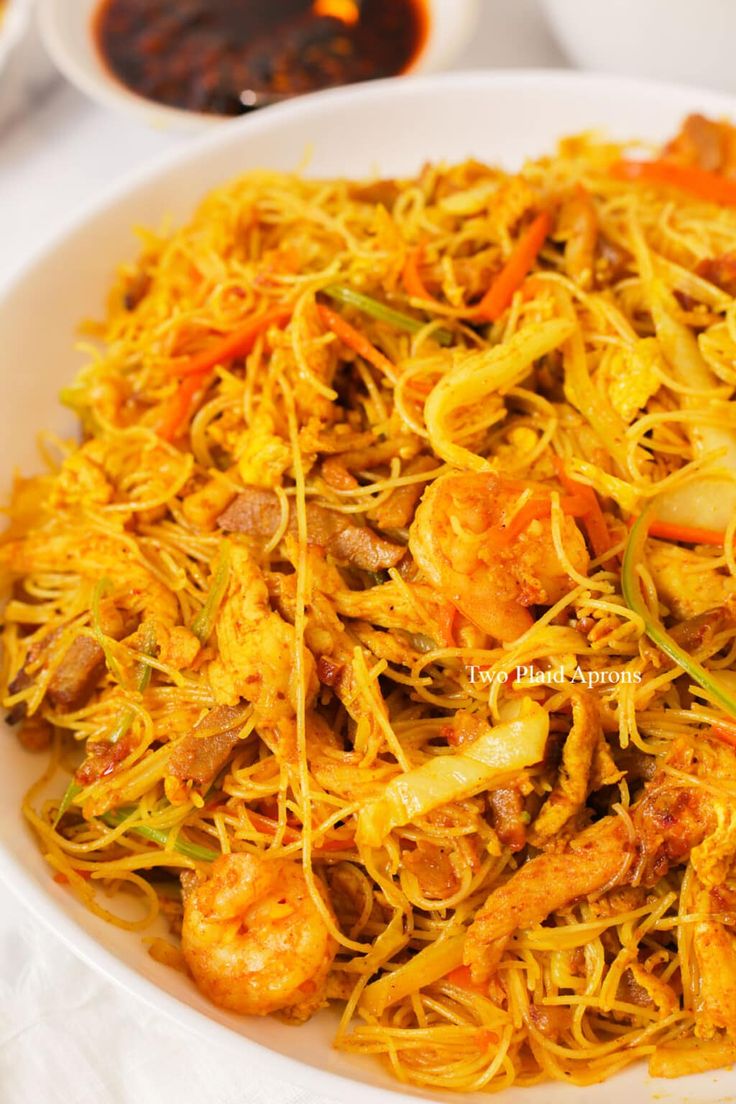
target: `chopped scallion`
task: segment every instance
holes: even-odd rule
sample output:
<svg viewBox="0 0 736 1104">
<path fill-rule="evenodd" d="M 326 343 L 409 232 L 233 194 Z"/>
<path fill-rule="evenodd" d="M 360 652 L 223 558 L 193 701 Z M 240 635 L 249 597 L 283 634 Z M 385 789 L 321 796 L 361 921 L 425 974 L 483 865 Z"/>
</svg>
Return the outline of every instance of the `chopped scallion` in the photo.
<svg viewBox="0 0 736 1104">
<path fill-rule="evenodd" d="M 177 838 L 172 848 L 180 853 L 198 861 L 211 862 L 218 858 L 220 853 L 206 847 Z M 165 848 L 169 838 L 169 833 L 165 831 L 140 824 L 132 824 L 129 830 L 133 833 Z M 122 808 L 116 811 L 103 814 L 100 819 L 110 827 L 118 827 L 130 818 L 136 810 L 132 808 Z"/>
<path fill-rule="evenodd" d="M 380 321 L 386 322 L 410 333 L 417 333 L 426 326 L 426 322 L 396 310 L 371 297 L 367 296 L 344 285 L 334 284 L 323 289 L 324 294 L 335 301 L 351 306 Z M 432 332 L 432 336 L 441 345 L 450 345 L 453 341 L 453 334 L 446 329 L 442 328 Z"/>
<path fill-rule="evenodd" d="M 643 558 L 643 551 L 657 501 L 653 500 L 638 518 L 631 530 L 625 552 L 622 567 L 622 587 L 624 599 L 631 610 L 641 617 L 648 638 L 695 682 L 705 689 L 729 716 L 736 717 L 736 701 L 720 680 L 680 647 L 657 617 L 650 612 L 643 598 L 637 569 Z"/>
</svg>

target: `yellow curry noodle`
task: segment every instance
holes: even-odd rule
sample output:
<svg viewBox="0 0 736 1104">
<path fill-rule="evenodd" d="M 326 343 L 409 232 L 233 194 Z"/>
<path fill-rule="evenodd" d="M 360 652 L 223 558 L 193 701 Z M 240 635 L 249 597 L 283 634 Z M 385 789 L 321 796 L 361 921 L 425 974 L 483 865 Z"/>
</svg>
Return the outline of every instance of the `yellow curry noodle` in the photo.
<svg viewBox="0 0 736 1104">
<path fill-rule="evenodd" d="M 81 423 L 79 441 L 46 440 L 47 474 L 17 479 L 0 556 L 8 597 L 3 616 L 2 692 L 9 723 L 45 768 L 23 807 L 56 880 L 98 914 L 149 939 L 154 957 L 186 973 L 213 1003 L 240 1015 L 324 1016 L 339 1050 L 381 1057 L 402 1081 L 433 1090 L 494 1090 L 553 1078 L 585 1087 L 642 1058 L 664 1078 L 736 1061 L 736 599 L 736 137 L 730 125 L 693 115 L 664 149 L 624 148 L 587 135 L 563 140 L 556 153 L 510 174 L 477 162 L 426 166 L 415 179 L 353 182 L 254 171 L 210 193 L 187 225 L 171 233 L 145 232 L 138 261 L 119 270 L 105 322 L 88 327 L 85 367 L 62 395 Z"/>
</svg>

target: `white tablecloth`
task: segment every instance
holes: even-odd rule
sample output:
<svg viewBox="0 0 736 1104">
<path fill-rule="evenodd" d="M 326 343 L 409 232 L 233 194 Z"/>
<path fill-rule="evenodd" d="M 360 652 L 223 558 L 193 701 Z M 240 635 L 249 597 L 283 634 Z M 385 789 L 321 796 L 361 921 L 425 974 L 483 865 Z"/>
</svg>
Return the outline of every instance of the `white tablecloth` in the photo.
<svg viewBox="0 0 736 1104">
<path fill-rule="evenodd" d="M 81 963 L 0 886 L 0 1104 L 191 1104 L 322 1104 L 312 1093 L 277 1080 L 266 1068 L 246 1064 L 236 1043 L 204 1047 L 185 1030 L 160 1018 Z M 160 153 L 190 139 L 149 130 L 97 108 L 59 80 L 27 106 L 12 128 L 0 133 L 0 284 L 65 220 L 113 181 Z M 457 67 L 557 66 L 564 63 L 538 13 L 536 0 L 484 0 L 481 26 Z"/>
</svg>

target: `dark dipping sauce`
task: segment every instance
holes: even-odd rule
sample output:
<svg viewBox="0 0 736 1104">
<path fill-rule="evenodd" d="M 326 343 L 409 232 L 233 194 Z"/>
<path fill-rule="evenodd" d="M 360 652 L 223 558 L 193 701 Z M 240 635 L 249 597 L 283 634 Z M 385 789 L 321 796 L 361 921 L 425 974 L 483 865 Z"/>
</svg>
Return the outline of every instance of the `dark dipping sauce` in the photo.
<svg viewBox="0 0 736 1104">
<path fill-rule="evenodd" d="M 131 90 L 151 100 L 173 107 L 219 115 L 239 115 L 248 109 L 240 101 L 241 92 L 250 88 L 260 92 L 297 93 L 394 75 L 407 69 L 421 48 L 426 34 L 426 17 L 422 0 L 363 0 L 358 21 L 352 25 L 332 16 L 315 15 L 314 0 L 104 0 L 97 14 L 95 27 L 99 49 L 113 74 Z"/>
</svg>

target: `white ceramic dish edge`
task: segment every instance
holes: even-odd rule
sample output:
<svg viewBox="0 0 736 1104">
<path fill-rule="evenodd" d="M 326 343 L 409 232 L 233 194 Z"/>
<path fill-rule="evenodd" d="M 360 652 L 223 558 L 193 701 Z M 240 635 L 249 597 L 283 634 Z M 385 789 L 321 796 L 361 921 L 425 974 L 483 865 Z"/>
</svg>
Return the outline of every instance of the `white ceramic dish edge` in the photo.
<svg viewBox="0 0 736 1104">
<path fill-rule="evenodd" d="M 9 0 L 6 8 L 0 17 L 0 76 L 13 51 L 21 39 L 29 24 L 31 16 L 31 0 Z"/>
<path fill-rule="evenodd" d="M 729 46 L 736 33 L 736 7 L 731 0 L 701 0 L 696 5 L 690 0 L 618 0 L 610 4 L 596 3 L 591 0 L 539 0 L 557 40 L 575 63 L 585 69 L 679 81 L 716 88 L 732 93 L 736 90 L 736 75 Z"/>
<path fill-rule="evenodd" d="M 41 43 L 35 19 L 35 0 L 9 0 L 8 9 L 0 19 L 0 131 L 9 129 L 28 106 L 37 104 L 57 77 L 57 72 Z"/>
<path fill-rule="evenodd" d="M 90 208 L 80 213 L 27 263 L 0 295 L 0 334 L 12 325 L 22 328 L 15 341 L 3 346 L 10 360 L 23 347 L 23 311 L 36 313 L 38 303 L 33 298 L 38 284 L 58 276 L 60 294 L 76 247 L 82 245 L 85 233 L 94 233 L 108 221 L 129 219 L 128 208 L 142 206 L 146 191 L 164 190 L 183 176 L 188 165 L 200 182 L 188 190 L 203 191 L 210 185 L 209 175 L 220 172 L 220 163 L 242 134 L 244 146 L 277 131 L 292 132 L 294 144 L 325 116 L 339 129 L 350 119 L 354 131 L 361 116 L 369 118 L 390 101 L 393 124 L 399 128 L 414 111 L 420 120 L 431 103 L 444 102 L 443 109 L 428 118 L 436 142 L 437 128 L 446 136 L 439 147 L 423 147 L 423 132 L 399 131 L 403 148 L 382 151 L 386 161 L 395 156 L 403 162 L 425 156 L 457 156 L 463 140 L 449 129 L 462 108 L 487 100 L 502 115 L 503 101 L 516 106 L 512 140 L 501 141 L 506 161 L 548 150 L 558 133 L 592 123 L 591 113 L 601 111 L 600 123 L 607 122 L 629 135 L 649 126 L 668 127 L 686 110 L 695 109 L 736 115 L 736 101 L 723 95 L 646 82 L 550 72 L 519 72 L 502 74 L 453 74 L 438 78 L 379 82 L 363 88 L 340 89 L 270 110 L 246 124 L 217 131 L 124 180 Z M 220 1027 L 239 1036 L 251 1055 L 269 1063 L 275 1073 L 335 1096 L 349 1091 L 355 1101 L 376 1101 L 390 1084 L 376 1067 L 349 1066 L 356 1079 L 329 1069 L 318 1069 L 240 1033 L 203 1002 L 190 1001 L 208 1012 L 202 1014 L 168 991 L 168 973 L 160 967 L 161 987 L 153 982 L 154 969 L 144 975 L 113 952 L 85 930 L 84 916 L 62 890 L 51 882 L 35 844 L 15 808 L 0 812 L 0 876 L 78 955 L 136 995 L 184 1025 L 212 1038 L 226 1038 Z M 585 1101 L 607 1102 L 620 1099 L 622 1084 L 637 1090 L 628 1097 L 636 1102 L 652 1099 L 650 1090 L 670 1101 L 709 1101 L 715 1077 L 689 1079 L 675 1088 L 647 1082 L 641 1070 L 633 1070 L 608 1085 L 586 1090 Z M 532 1090 L 512 1090 L 504 1099 L 536 1104 L 540 1101 L 570 1101 L 568 1086 L 543 1085 L 541 1097 Z M 58 407 L 49 395 L 36 391 L 37 405 L 29 401 L 34 426 L 59 423 Z M 116 249 L 123 236 L 120 231 L 104 239 L 103 252 L 114 250 L 105 263 L 105 272 L 122 256 Z M 62 368 L 62 379 L 71 368 L 71 357 L 56 343 Z M 631 120 L 622 126 L 620 111 L 609 104 L 626 100 Z M 7 755 L 28 773 L 28 757 L 13 751 Z M 394 1098 L 411 1099 L 423 1094 L 392 1087 Z M 84 270 L 81 280 L 96 288 L 99 274 Z M 544 112 L 560 111 L 559 126 L 544 121 Z M 367 173 L 364 155 L 348 171 Z M 22 389 L 22 362 L 10 383 Z M 22 466 L 31 467 L 30 450 L 26 456 L 12 455 Z M 351 150 L 341 145 L 338 157 L 350 161 Z M 465 153 L 481 152 L 470 137 Z M 6 787 L 13 776 L 13 767 L 6 773 Z M 8 786 L 5 802 L 16 797 Z M 50 323 L 53 332 L 60 322 L 55 316 Z M 232 164 L 230 173 L 249 166 Z M 330 1053 L 322 1040 L 321 1044 L 330 1065 Z M 74 306 L 74 319 L 85 312 Z M 169 206 L 166 198 L 160 199 L 159 208 Z M 495 156 L 491 141 L 487 155 Z M 290 1030 L 274 1024 L 274 1031 Z"/>
</svg>

